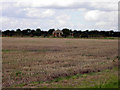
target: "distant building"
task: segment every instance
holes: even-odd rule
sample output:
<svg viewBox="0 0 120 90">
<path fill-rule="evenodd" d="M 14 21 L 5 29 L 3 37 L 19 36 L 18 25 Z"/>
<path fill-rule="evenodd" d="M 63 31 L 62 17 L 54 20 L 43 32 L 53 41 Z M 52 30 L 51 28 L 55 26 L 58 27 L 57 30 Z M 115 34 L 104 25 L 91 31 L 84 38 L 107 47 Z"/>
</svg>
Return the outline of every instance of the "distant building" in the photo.
<svg viewBox="0 0 120 90">
<path fill-rule="evenodd" d="M 57 31 L 53 31 L 53 36 L 56 37 L 62 37 L 63 33 L 61 30 L 55 30 Z"/>
</svg>

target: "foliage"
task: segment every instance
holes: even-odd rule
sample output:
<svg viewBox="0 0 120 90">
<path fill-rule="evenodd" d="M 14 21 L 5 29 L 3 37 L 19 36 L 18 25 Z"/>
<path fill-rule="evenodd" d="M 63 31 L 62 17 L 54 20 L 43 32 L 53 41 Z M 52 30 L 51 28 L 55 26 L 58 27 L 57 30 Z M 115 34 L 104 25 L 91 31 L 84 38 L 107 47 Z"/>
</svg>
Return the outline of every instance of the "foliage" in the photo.
<svg viewBox="0 0 120 90">
<path fill-rule="evenodd" d="M 120 32 L 116 32 L 112 30 L 110 31 L 104 31 L 92 30 L 88 31 L 90 30 L 83 31 L 79 30 L 73 30 L 65 28 L 61 30 L 63 31 L 63 33 L 62 37 L 66 37 L 64 38 L 68 37 L 81 38 L 85 38 L 100 37 L 104 37 L 105 39 L 109 39 L 109 38 L 109 37 L 119 37 L 120 36 Z M 24 36 L 32 37 L 37 36 L 48 37 L 52 36 L 52 32 L 56 30 L 54 29 L 49 29 L 48 31 L 44 31 L 39 28 L 35 29 L 37 30 L 26 29 L 22 30 L 20 29 L 12 30 L 8 30 L 2 31 L 2 36 L 11 36 L 9 37 L 13 36 L 17 36 L 24 37 L 22 36 L 26 37 Z M 113 39 L 115 38 L 111 38 L 110 39 Z"/>
<path fill-rule="evenodd" d="M 19 70 L 17 73 L 16 71 L 16 76 L 20 75 L 21 73 Z"/>
</svg>

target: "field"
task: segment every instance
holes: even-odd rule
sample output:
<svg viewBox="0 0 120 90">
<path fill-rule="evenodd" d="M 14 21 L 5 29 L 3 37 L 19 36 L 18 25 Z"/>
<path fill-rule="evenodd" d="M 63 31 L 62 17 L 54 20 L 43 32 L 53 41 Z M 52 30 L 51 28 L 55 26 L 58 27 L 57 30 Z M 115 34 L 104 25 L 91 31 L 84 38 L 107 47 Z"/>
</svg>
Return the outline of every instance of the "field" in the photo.
<svg viewBox="0 0 120 90">
<path fill-rule="evenodd" d="M 109 87 L 109 83 L 118 85 L 113 81 L 117 81 L 118 77 L 117 71 L 118 53 L 118 40 L 104 39 L 76 39 L 54 38 L 27 38 L 3 37 L 2 40 L 2 65 L 3 63 L 2 69 L 3 77 L 2 75 L 3 87 L 36 87 L 34 88 L 41 87 L 73 87 L 80 87 L 78 88 L 85 87 L 83 88 L 90 87 L 101 87 L 103 86 L 99 86 L 104 83 L 103 88 L 104 86 Z"/>
</svg>

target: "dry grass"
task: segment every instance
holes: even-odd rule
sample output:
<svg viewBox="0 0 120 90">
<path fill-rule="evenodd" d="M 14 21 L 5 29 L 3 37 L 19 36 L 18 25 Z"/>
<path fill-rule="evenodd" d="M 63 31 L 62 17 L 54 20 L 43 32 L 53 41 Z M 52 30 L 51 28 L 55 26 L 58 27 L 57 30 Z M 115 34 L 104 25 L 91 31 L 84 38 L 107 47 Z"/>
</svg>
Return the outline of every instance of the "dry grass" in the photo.
<svg viewBox="0 0 120 90">
<path fill-rule="evenodd" d="M 116 40 L 107 40 L 87 39 L 67 39 L 47 38 L 11 38 L 6 37 L 2 38 L 3 45 L 2 43 L 3 51 L 2 49 L 3 66 L 3 87 L 9 87 L 13 86 L 17 84 L 26 83 L 26 84 L 35 81 L 45 81 L 52 80 L 59 77 L 64 76 L 69 76 L 74 75 L 78 73 L 98 72 L 105 69 L 111 69 L 117 60 L 118 52 L 118 41 Z"/>
</svg>

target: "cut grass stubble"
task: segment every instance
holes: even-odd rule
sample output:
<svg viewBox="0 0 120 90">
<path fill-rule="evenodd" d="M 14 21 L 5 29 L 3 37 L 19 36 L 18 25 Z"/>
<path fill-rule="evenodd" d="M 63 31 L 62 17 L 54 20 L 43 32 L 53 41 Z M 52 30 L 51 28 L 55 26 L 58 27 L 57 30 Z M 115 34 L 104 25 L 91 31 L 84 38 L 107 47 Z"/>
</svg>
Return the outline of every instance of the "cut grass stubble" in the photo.
<svg viewBox="0 0 120 90">
<path fill-rule="evenodd" d="M 75 75 L 80 74 L 95 72 L 99 72 L 105 69 L 112 69 L 117 63 L 117 49 L 118 49 L 117 45 L 117 40 L 107 40 L 83 39 L 60 39 L 54 38 L 56 39 L 42 38 L 43 39 L 37 38 L 9 38 L 5 37 L 7 38 L 3 38 L 3 51 L 2 49 L 3 57 L 3 87 L 11 87 L 15 85 L 23 84 L 24 83 L 25 85 L 31 82 L 35 82 L 39 81 L 43 82 L 55 80 L 55 82 L 59 82 L 59 78 L 62 77 L 70 77 Z M 70 43 L 65 43 L 68 42 Z"/>
</svg>

